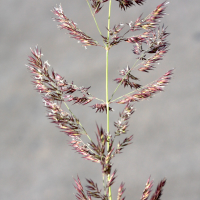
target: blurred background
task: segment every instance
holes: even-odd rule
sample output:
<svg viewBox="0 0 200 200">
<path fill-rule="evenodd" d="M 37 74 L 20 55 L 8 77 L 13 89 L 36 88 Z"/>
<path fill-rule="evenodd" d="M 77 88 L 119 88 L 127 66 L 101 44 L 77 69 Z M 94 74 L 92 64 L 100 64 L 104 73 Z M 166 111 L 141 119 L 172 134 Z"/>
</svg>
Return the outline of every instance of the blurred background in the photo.
<svg viewBox="0 0 200 200">
<path fill-rule="evenodd" d="M 38 44 L 44 55 L 43 59 L 48 61 L 53 69 L 63 76 L 69 82 L 73 81 L 78 86 L 91 86 L 90 93 L 100 98 L 105 98 L 105 51 L 101 48 L 90 47 L 86 49 L 69 37 L 64 30 L 57 29 L 57 24 L 52 21 L 53 14 L 49 11 L 55 6 L 61 3 L 67 17 L 77 23 L 79 28 L 96 40 L 101 41 L 94 23 L 86 1 L 77 0 L 0 0 L 0 23 L 1 27 L 0 36 L 0 62 L 1 73 L 0 83 L 1 87 L 0 108 L 0 200 L 32 200 L 75 199 L 74 179 L 78 174 L 84 186 L 86 178 L 90 178 L 101 186 L 101 167 L 94 163 L 82 159 L 68 144 L 70 139 L 65 134 L 60 132 L 45 116 L 46 112 L 39 94 L 34 90 L 31 77 L 25 65 L 30 54 L 30 47 L 34 48 Z M 170 50 L 154 71 L 149 73 L 135 72 L 140 79 L 142 83 L 147 83 L 158 78 L 170 69 L 175 68 L 173 78 L 165 90 L 152 98 L 135 104 L 136 111 L 131 119 L 128 134 L 134 134 L 133 144 L 124 149 L 123 153 L 115 158 L 113 169 L 117 168 L 118 174 L 113 190 L 113 199 L 116 199 L 117 189 L 122 181 L 126 183 L 125 199 L 140 199 L 147 180 L 150 175 L 154 182 L 154 189 L 161 179 L 166 176 L 167 180 L 162 199 L 186 200 L 188 199 L 199 200 L 200 192 L 200 98 L 200 8 L 199 0 L 188 1 L 182 0 L 170 1 L 167 10 L 168 15 L 161 21 L 168 27 L 167 31 L 171 33 L 168 40 L 171 44 Z M 128 65 L 133 65 L 135 58 L 132 52 L 132 45 L 127 43 L 118 45 L 110 50 L 109 66 L 110 92 L 116 87 L 112 80 L 118 77 L 118 71 Z M 142 6 L 136 6 L 129 9 L 125 12 L 120 10 L 116 1 L 112 1 L 111 22 L 111 28 L 116 24 L 135 21 L 142 12 L 144 17 L 164 1 L 158 0 L 148 1 Z M 78 117 L 90 135 L 94 137 L 96 130 L 96 122 L 105 128 L 105 113 L 96 114 L 89 106 L 74 105 L 71 109 Z M 106 36 L 108 2 L 106 3 L 101 12 L 96 16 L 102 33 Z M 124 106 L 116 106 L 111 114 L 111 122 L 118 120 L 118 114 Z M 115 97 L 125 93 L 122 87 Z M 111 133 L 115 130 L 112 126 Z"/>
</svg>

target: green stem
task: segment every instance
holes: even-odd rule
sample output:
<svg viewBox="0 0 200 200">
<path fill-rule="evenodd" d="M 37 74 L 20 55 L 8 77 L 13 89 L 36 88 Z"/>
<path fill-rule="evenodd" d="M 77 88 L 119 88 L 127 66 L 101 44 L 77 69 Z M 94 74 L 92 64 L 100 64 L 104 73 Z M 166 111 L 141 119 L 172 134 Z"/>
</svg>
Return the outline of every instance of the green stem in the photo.
<svg viewBox="0 0 200 200">
<path fill-rule="evenodd" d="M 107 134 L 109 134 L 109 97 L 108 94 L 109 96 L 108 89 L 108 61 L 109 51 L 107 47 L 106 49 L 106 98 L 107 112 Z M 109 139 L 108 137 L 107 150 L 109 149 Z"/>
<path fill-rule="evenodd" d="M 85 136 L 86 134 L 88 138 L 91 142 L 92 140 L 91 139 L 84 128 L 80 122 L 79 123 L 79 124 L 82 128 L 85 134 Z M 65 105 L 74 118 L 77 119 L 76 117 L 68 106 L 66 102 L 64 102 Z"/>
<path fill-rule="evenodd" d="M 108 87 L 108 64 L 109 48 L 109 42 L 110 32 L 109 34 L 110 24 L 111 8 L 111 0 L 109 2 L 108 20 L 108 28 L 107 37 L 106 54 L 106 97 L 107 113 L 107 133 L 108 135 L 110 131 L 109 126 L 109 104 Z M 112 196 L 111 187 L 109 187 L 108 198 L 108 200 L 112 200 Z M 108 137 L 107 147 L 107 151 L 108 151 L 110 143 L 109 140 L 111 139 Z M 110 181 L 110 174 L 108 174 L 107 179 L 107 181 Z"/>
<path fill-rule="evenodd" d="M 89 1 L 87 0 L 86 0 L 88 4 L 89 8 L 94 20 L 97 28 L 100 34 L 101 36 L 102 34 L 99 27 L 94 14 L 90 5 Z M 106 46 L 105 42 L 103 42 L 105 46 Z M 100 44 L 100 46 L 101 46 L 101 45 Z"/>
<path fill-rule="evenodd" d="M 102 35 L 98 25 L 95 17 L 89 2 L 90 1 L 86 0 L 88 4 L 89 8 L 94 20 L 98 30 L 100 34 L 101 35 Z"/>
<path fill-rule="evenodd" d="M 109 30 L 107 33 L 107 39 L 108 43 L 107 44 L 104 42 L 105 47 L 106 51 L 106 97 L 107 113 L 107 133 L 108 135 L 110 130 L 109 125 L 109 98 L 108 94 L 109 96 L 108 89 L 108 64 L 109 48 L 110 48 L 109 45 L 109 41 L 110 35 Z M 98 30 L 100 34 L 101 35 L 102 35 L 96 20 L 91 8 L 90 4 L 88 0 L 86 0 L 90 9 L 92 15 Z M 108 20 L 108 30 L 110 29 L 110 24 L 111 8 L 111 0 L 109 2 Z M 109 193 L 108 200 L 112 200 L 111 186 L 110 188 L 109 186 Z M 110 138 L 108 137 L 107 147 L 107 151 L 108 151 L 110 143 L 109 140 Z M 108 174 L 107 179 L 108 182 L 110 179 L 110 174 Z M 103 183 L 104 181 L 104 173 L 103 175 Z M 105 184 L 104 182 L 103 184 Z"/>
</svg>

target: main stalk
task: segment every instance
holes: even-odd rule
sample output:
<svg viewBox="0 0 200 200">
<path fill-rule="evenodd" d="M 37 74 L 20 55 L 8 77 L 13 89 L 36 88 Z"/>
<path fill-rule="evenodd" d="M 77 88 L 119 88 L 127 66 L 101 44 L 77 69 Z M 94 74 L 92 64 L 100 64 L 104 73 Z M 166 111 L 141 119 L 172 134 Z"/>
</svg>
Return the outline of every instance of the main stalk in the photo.
<svg viewBox="0 0 200 200">
<path fill-rule="evenodd" d="M 110 32 L 109 34 L 110 24 L 111 8 L 111 0 L 109 2 L 108 20 L 108 26 L 107 41 L 108 41 L 106 47 L 106 97 L 107 113 L 107 133 L 108 135 L 110 131 L 109 126 L 109 101 L 108 84 L 108 64 L 109 48 L 109 44 Z M 108 199 L 111 200 L 112 200 L 111 186 L 110 188 L 109 186 L 109 195 Z M 107 147 L 107 151 L 108 151 L 110 142 L 109 143 L 110 138 L 108 137 Z M 108 174 L 107 179 L 107 181 L 110 181 L 110 174 Z"/>
</svg>

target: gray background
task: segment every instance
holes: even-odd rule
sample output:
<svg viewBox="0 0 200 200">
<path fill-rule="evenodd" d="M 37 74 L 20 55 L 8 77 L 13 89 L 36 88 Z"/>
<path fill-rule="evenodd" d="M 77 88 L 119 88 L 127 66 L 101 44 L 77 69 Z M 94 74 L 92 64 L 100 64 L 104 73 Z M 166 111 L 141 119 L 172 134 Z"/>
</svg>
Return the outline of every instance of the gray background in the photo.
<svg viewBox="0 0 200 200">
<path fill-rule="evenodd" d="M 95 39 L 100 40 L 86 1 L 78 0 L 0 0 L 0 7 L 0 62 L 1 74 L 0 83 L 1 87 L 0 112 L 0 200 L 33 200 L 74 199 L 73 177 L 78 174 L 85 185 L 85 178 L 91 178 L 101 185 L 101 169 L 97 164 L 85 161 L 68 146 L 68 137 L 57 129 L 45 116 L 46 112 L 39 94 L 34 91 L 29 72 L 25 66 L 30 50 L 37 44 L 41 47 L 44 55 L 44 60 L 48 60 L 52 67 L 69 81 L 73 81 L 79 86 L 92 86 L 91 93 L 100 98 L 105 98 L 105 52 L 100 48 L 89 47 L 86 51 L 78 42 L 69 38 L 64 31 L 59 31 L 56 27 L 56 23 L 52 21 L 53 14 L 49 11 L 57 4 L 62 3 L 65 14 L 79 25 L 79 28 Z M 187 200 L 185 199 L 199 200 L 200 192 L 200 125 L 199 121 L 200 117 L 200 68 L 199 64 L 200 58 L 200 4 L 198 0 L 189 1 L 183 0 L 174 0 L 168 5 L 167 14 L 163 21 L 171 34 L 169 40 L 171 44 L 169 53 L 165 57 L 157 69 L 148 74 L 139 72 L 135 72 L 140 78 L 142 83 L 147 83 L 159 77 L 171 68 L 175 68 L 173 79 L 164 92 L 158 94 L 152 99 L 135 104 L 136 111 L 130 121 L 129 134 L 134 133 L 133 144 L 125 149 L 124 153 L 115 158 L 113 167 L 118 169 L 118 176 L 113 191 L 113 197 L 116 197 L 117 190 L 121 181 L 126 183 L 126 199 L 140 199 L 146 181 L 150 175 L 156 184 L 164 177 L 168 178 L 162 199 Z M 132 65 L 135 58 L 131 51 L 132 47 L 130 44 L 121 44 L 110 51 L 110 68 L 109 73 L 111 91 L 116 87 L 112 80 L 117 77 L 119 69 L 124 68 L 127 64 Z M 147 1 L 143 6 L 133 7 L 126 12 L 120 11 L 117 2 L 113 1 L 112 14 L 111 18 L 112 26 L 117 23 L 134 21 L 142 12 L 145 16 L 163 1 L 159 0 Z M 94 114 L 93 109 L 77 105 L 72 107 L 73 111 L 80 119 L 90 134 L 94 136 L 96 130 L 95 122 L 105 127 L 105 114 Z M 101 30 L 105 34 L 105 26 L 107 26 L 107 3 L 97 17 Z M 111 114 L 111 121 L 117 120 L 119 112 L 124 106 L 114 107 L 115 112 Z M 124 93 L 124 89 L 116 95 L 117 96 Z"/>
</svg>

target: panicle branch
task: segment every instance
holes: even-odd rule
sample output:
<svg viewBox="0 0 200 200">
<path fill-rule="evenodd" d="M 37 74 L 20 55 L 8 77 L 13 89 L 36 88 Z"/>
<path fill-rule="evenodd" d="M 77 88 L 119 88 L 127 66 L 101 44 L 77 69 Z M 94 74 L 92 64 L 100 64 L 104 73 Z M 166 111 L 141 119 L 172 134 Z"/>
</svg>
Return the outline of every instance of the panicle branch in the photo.
<svg viewBox="0 0 200 200">
<path fill-rule="evenodd" d="M 116 174 L 117 170 L 114 170 L 114 171 L 110 177 L 110 179 L 107 184 L 107 188 L 108 188 L 113 185 L 116 178 Z"/>
<path fill-rule="evenodd" d="M 48 118 L 51 119 L 52 123 L 55 123 L 57 126 L 59 128 L 65 133 L 69 136 L 73 137 L 75 136 L 79 136 L 79 138 L 82 134 L 86 134 L 85 131 L 80 124 L 79 120 L 73 115 L 64 111 L 59 104 L 52 100 L 52 99 L 44 97 L 44 100 L 45 106 L 49 112 L 47 115 Z"/>
<path fill-rule="evenodd" d="M 125 146 L 132 144 L 132 142 L 131 142 L 133 138 L 133 135 L 129 136 L 131 137 L 126 137 L 121 144 L 120 141 L 117 146 L 117 149 L 115 151 L 113 156 L 116 156 L 114 155 L 118 154 L 122 153 L 122 149 L 123 150 Z"/>
<path fill-rule="evenodd" d="M 72 142 L 71 140 L 70 144 L 74 149 L 77 152 L 82 155 L 84 159 L 89 160 L 93 162 L 100 163 L 102 167 L 102 173 L 107 174 L 109 174 L 112 166 L 110 162 L 112 158 L 112 154 L 114 150 L 113 146 L 112 148 L 113 142 L 111 137 L 110 140 L 110 146 L 107 152 L 106 151 L 106 144 L 108 141 L 108 137 L 106 133 L 101 126 L 101 128 L 100 129 L 97 125 L 97 132 L 96 136 L 97 140 L 97 144 L 96 144 L 92 141 L 86 144 L 78 137 L 73 137 Z"/>
<path fill-rule="evenodd" d="M 141 87 L 141 85 L 134 82 L 131 82 L 130 79 L 135 80 L 139 80 L 138 78 L 134 76 L 130 73 L 131 71 L 130 67 L 128 65 L 127 68 L 126 68 L 122 70 L 121 69 L 119 74 L 124 77 L 122 78 L 117 78 L 113 80 L 116 81 L 119 85 L 119 82 L 122 86 L 123 85 L 125 86 L 123 87 L 130 86 L 131 90 L 133 88 L 137 89 Z"/>
<path fill-rule="evenodd" d="M 84 193 L 83 187 L 80 180 L 78 176 L 77 175 L 77 180 L 74 179 L 76 185 L 74 185 L 75 189 L 77 190 L 77 194 L 75 195 L 77 200 L 92 200 L 90 196 L 86 196 L 85 191 Z"/>
<path fill-rule="evenodd" d="M 86 185 L 87 191 L 88 196 L 101 199 L 104 200 L 108 200 L 108 196 L 103 194 L 101 194 L 101 190 L 99 190 L 98 185 L 95 183 L 90 179 L 86 179 L 89 184 L 90 185 Z"/>
<path fill-rule="evenodd" d="M 109 0 L 89 0 L 92 1 L 91 5 L 94 11 L 94 14 L 96 14 L 102 9 L 103 5 L 101 5 Z"/>
<path fill-rule="evenodd" d="M 93 108 L 91 109 L 96 109 L 96 113 L 99 112 L 104 112 L 104 110 L 107 114 L 107 107 L 106 103 L 102 103 L 100 104 L 95 104 L 89 107 Z M 109 107 L 109 111 L 115 111 L 110 107 Z"/>
<path fill-rule="evenodd" d="M 123 36 L 121 36 L 119 35 L 120 31 L 124 28 L 124 24 L 120 24 L 122 23 L 119 24 L 114 26 L 113 29 L 110 29 L 106 28 L 109 33 L 110 36 L 108 41 L 108 38 L 102 35 L 101 35 L 103 39 L 104 43 L 106 43 L 108 45 L 109 49 L 113 46 L 117 45 L 118 44 L 122 41 L 124 40 Z"/>
<path fill-rule="evenodd" d="M 135 5 L 134 2 L 139 5 L 144 5 L 142 4 L 146 1 L 144 0 L 115 0 L 119 2 L 119 6 L 121 9 L 126 10 L 126 9 L 131 7 L 131 6 Z"/>
<path fill-rule="evenodd" d="M 120 118 L 119 120 L 114 122 L 114 125 L 117 129 L 115 133 L 115 136 L 118 136 L 122 134 L 126 134 L 128 125 L 128 121 L 130 118 L 130 117 L 134 112 L 135 111 L 132 105 L 128 103 L 127 104 L 122 112 L 122 113 L 119 114 Z"/>
<path fill-rule="evenodd" d="M 166 37 L 170 34 L 166 32 L 166 27 L 165 29 L 164 27 L 164 25 L 160 31 L 160 26 L 157 31 L 149 31 L 149 35 L 151 35 L 147 41 L 146 42 L 149 48 L 145 51 L 144 52 L 143 60 L 145 60 L 139 65 L 143 65 L 145 67 L 141 67 L 140 66 L 139 71 L 149 72 L 148 71 L 153 69 L 155 66 L 155 64 L 159 64 L 158 61 L 162 60 L 164 55 L 168 52 L 168 48 L 170 44 L 166 41 Z M 146 53 L 153 54 L 155 54 L 147 59 L 145 58 L 146 54 Z M 138 47 L 137 45 L 136 49 Z M 139 48 L 141 49 L 140 46 Z"/>
<path fill-rule="evenodd" d="M 78 137 L 73 137 L 71 142 L 70 143 L 70 144 L 76 152 L 77 152 L 82 155 L 83 155 L 83 158 L 87 160 L 91 160 L 93 162 L 100 163 L 100 159 L 98 154 L 95 153 L 92 149 L 91 145 L 89 144 L 90 143 L 86 144 Z"/>
<path fill-rule="evenodd" d="M 142 19 L 142 15 L 140 15 L 140 16 L 135 22 L 134 24 L 132 21 L 128 24 L 130 28 L 130 31 L 135 31 L 143 29 L 148 30 L 154 28 L 158 25 L 159 19 L 165 17 L 163 16 L 167 14 L 165 13 L 166 5 L 169 3 L 165 1 L 166 2 L 164 2 L 156 7 L 156 9 L 150 14 L 146 17 L 147 18 Z"/>
<path fill-rule="evenodd" d="M 169 35 L 163 25 L 162 28 L 157 27 L 159 23 L 159 19 L 163 17 L 166 13 L 164 12 L 168 3 L 169 2 L 164 2 L 158 6 L 153 12 L 146 17 L 147 18 L 142 19 L 142 15 L 134 22 L 136 23 L 131 22 L 125 25 L 129 25 L 129 29 L 124 35 L 120 35 L 121 30 L 126 26 L 121 23 L 113 27 L 113 29 L 107 29 L 109 33 L 109 39 L 105 36 L 101 35 L 105 44 L 107 44 L 109 50 L 113 46 L 118 44 L 123 41 L 133 44 L 133 54 L 140 55 L 139 60 L 145 60 L 140 64 L 145 65 L 138 70 L 147 72 L 152 69 L 157 62 L 162 59 L 164 55 L 168 50 L 169 44 L 166 40 L 166 37 Z M 141 34 L 128 37 L 124 36 L 131 31 L 132 33 L 139 30 L 145 30 L 145 32 Z M 133 5 L 133 0 L 127 1 L 119 1 L 120 5 Z M 147 54 L 155 54 L 154 56 L 150 56 L 150 58 L 146 58 Z M 135 1 L 139 4 L 144 3 L 141 1 Z M 146 50 L 143 49 L 144 45 L 148 46 Z M 129 83 L 125 83 L 125 79 L 124 81 L 125 85 L 129 85 Z M 120 82 L 122 80 L 118 79 L 116 81 Z"/>
<path fill-rule="evenodd" d="M 170 44 L 166 41 L 166 37 L 170 34 L 166 32 L 166 29 L 163 24 L 162 29 L 159 26 L 158 29 L 150 29 L 142 34 L 141 34 L 137 36 L 130 37 L 125 39 L 126 42 L 131 43 L 134 45 L 133 52 L 134 54 L 139 55 L 141 56 L 136 59 L 141 60 L 143 60 L 140 65 L 142 65 L 145 67 L 141 67 L 140 66 L 139 71 L 149 72 L 148 71 L 153 69 L 156 63 L 158 63 L 159 60 L 162 60 L 164 55 L 168 52 L 168 48 Z M 145 51 L 143 48 L 143 43 L 147 45 L 147 49 Z M 146 58 L 147 54 L 153 54 L 155 55 L 148 57 L 150 58 Z"/>
<path fill-rule="evenodd" d="M 63 11 L 61 4 L 60 3 L 59 7 L 54 7 L 52 11 L 52 12 L 58 17 L 53 19 L 59 23 L 58 27 L 61 29 L 66 29 L 72 37 L 73 38 L 77 40 L 82 43 L 82 45 L 86 47 L 87 46 L 100 46 L 97 41 L 93 40 L 90 36 L 87 35 L 76 26 L 78 25 L 71 20 L 66 17 Z"/>
<path fill-rule="evenodd" d="M 139 5 L 144 5 L 142 4 L 146 1 L 144 0 L 114 0 L 117 1 L 119 3 L 119 7 L 125 11 L 126 9 L 131 7 L 136 4 Z M 95 14 L 97 14 L 101 9 L 103 6 L 101 5 L 109 0 L 89 0 L 92 2 L 91 5 L 93 9 Z"/>
<path fill-rule="evenodd" d="M 160 198 L 162 194 L 163 188 L 166 182 L 166 179 L 165 178 L 162 180 L 161 181 L 158 185 L 155 192 L 154 193 L 151 198 L 151 200 L 160 200 Z"/>
<path fill-rule="evenodd" d="M 148 200 L 148 198 L 151 192 L 151 190 L 153 186 L 153 181 L 150 181 L 150 177 L 147 181 L 145 188 L 142 195 L 141 200 Z"/>
<path fill-rule="evenodd" d="M 142 90 L 138 93 L 131 95 L 127 96 L 123 99 L 117 102 L 117 103 L 122 104 L 126 104 L 126 103 L 138 101 L 146 99 L 152 97 L 152 95 L 160 91 L 163 91 L 163 89 L 169 82 L 173 73 L 172 74 L 173 70 L 174 69 L 170 70 L 166 73 L 160 78 L 156 81 L 149 85 L 140 89 Z"/>
<path fill-rule="evenodd" d="M 86 95 L 83 95 L 83 97 L 79 97 L 71 95 L 66 95 L 68 96 L 64 96 L 68 98 L 67 102 L 68 100 L 68 102 L 73 101 L 74 101 L 74 104 L 78 104 L 76 103 L 80 104 L 85 105 L 89 103 L 94 99 L 96 98 L 94 97 L 86 97 Z"/>
<path fill-rule="evenodd" d="M 66 112 L 61 108 L 62 102 L 64 102 L 67 96 L 77 91 L 81 92 L 85 95 L 89 95 L 88 90 L 89 88 L 82 87 L 78 87 L 72 83 L 72 84 L 68 83 L 65 79 L 53 70 L 49 74 L 49 69 L 50 65 L 49 65 L 48 61 L 43 62 L 41 58 L 42 56 L 41 49 L 40 51 L 37 46 L 33 51 L 31 48 L 32 56 L 29 56 L 29 65 L 27 66 L 33 75 L 33 79 L 34 79 L 33 83 L 35 86 L 37 91 L 41 93 L 45 106 L 48 111 L 47 117 L 51 119 L 53 123 L 57 124 L 58 127 L 69 136 L 79 136 L 86 133 L 84 129 L 77 118 L 72 114 L 69 109 L 70 113 Z M 88 101 L 83 102 L 86 104 Z"/>
<path fill-rule="evenodd" d="M 166 182 L 166 181 L 165 177 L 158 185 L 154 193 L 151 198 L 151 200 L 160 200 L 160 196 L 161 198 L 163 188 Z M 153 185 L 153 181 L 150 181 L 150 177 L 147 182 L 141 198 L 141 200 L 148 200 L 149 197 L 152 190 Z"/>
<path fill-rule="evenodd" d="M 118 190 L 118 193 L 117 200 L 125 200 L 125 197 L 122 198 L 122 196 L 126 189 L 124 187 L 125 183 L 122 182 Z"/>
</svg>

